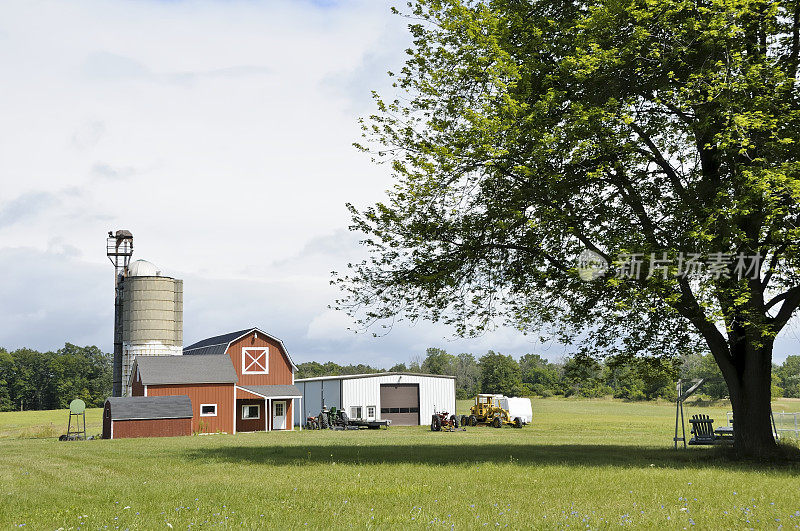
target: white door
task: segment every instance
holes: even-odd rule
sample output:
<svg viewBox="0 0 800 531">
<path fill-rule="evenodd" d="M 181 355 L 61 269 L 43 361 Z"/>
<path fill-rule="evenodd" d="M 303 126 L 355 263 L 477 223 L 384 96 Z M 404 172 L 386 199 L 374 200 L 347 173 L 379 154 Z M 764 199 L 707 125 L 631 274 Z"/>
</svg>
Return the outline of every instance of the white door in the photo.
<svg viewBox="0 0 800 531">
<path fill-rule="evenodd" d="M 286 401 L 274 401 L 273 403 L 273 407 L 272 430 L 286 430 Z"/>
</svg>

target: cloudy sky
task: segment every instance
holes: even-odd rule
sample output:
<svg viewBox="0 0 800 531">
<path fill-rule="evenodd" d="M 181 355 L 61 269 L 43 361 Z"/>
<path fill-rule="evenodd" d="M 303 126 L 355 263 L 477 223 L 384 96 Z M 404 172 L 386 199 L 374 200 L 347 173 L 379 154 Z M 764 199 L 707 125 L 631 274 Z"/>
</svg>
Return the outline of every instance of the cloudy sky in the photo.
<svg viewBox="0 0 800 531">
<path fill-rule="evenodd" d="M 106 231 L 127 228 L 135 235 L 135 257 L 154 261 L 166 274 L 184 279 L 185 342 L 256 325 L 283 339 L 297 361 L 363 362 L 385 367 L 423 354 L 426 347 L 438 346 L 453 352 L 483 353 L 489 348 L 516 355 L 534 351 L 556 360 L 566 353 L 559 345 L 541 345 L 513 331 L 500 330 L 474 341 L 453 340 L 448 329 L 424 324 L 398 327 L 380 339 L 348 332 L 349 319 L 326 308 L 338 294 L 328 285 L 331 270 L 340 270 L 363 254 L 349 231 L 345 201 L 363 205 L 379 200 L 391 183 L 386 168 L 373 165 L 350 145 L 359 138 L 357 118 L 371 111 L 370 90 L 389 91 L 386 71 L 399 69 L 409 42 L 405 20 L 393 15 L 383 0 L 204 1 L 108 1 L 54 2 L 31 0 L 4 0 L 0 5 L 0 320 L 0 346 L 54 349 L 67 342 L 112 349 L 113 271 L 105 256 Z M 796 350 L 798 334 L 793 329 L 779 342 L 778 359 Z"/>
</svg>

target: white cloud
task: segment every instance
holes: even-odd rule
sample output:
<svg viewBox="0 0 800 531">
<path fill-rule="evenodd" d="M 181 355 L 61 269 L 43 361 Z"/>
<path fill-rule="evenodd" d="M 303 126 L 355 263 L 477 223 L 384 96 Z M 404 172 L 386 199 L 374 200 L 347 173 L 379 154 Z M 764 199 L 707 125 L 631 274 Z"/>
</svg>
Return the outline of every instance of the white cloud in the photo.
<svg viewBox="0 0 800 531">
<path fill-rule="evenodd" d="M 496 350 L 517 354 L 541 348 L 513 331 L 502 330 L 474 341 L 448 341 L 449 330 L 429 324 L 400 325 L 383 338 L 345 332 L 347 319 L 326 309 L 337 295 L 329 283 L 331 272 L 359 259 L 363 252 L 347 229 L 349 218 L 344 202 L 365 205 L 380 200 L 390 184 L 387 168 L 374 166 L 350 144 L 360 138 L 357 116 L 371 112 L 371 89 L 389 90 L 385 71 L 401 68 L 409 40 L 405 19 L 390 15 L 389 2 L 370 0 L 336 1 L 281 1 L 115 2 L 107 0 L 72 2 L 9 0 L 0 5 L 0 236 L 0 346 L 56 348 L 66 341 L 112 348 L 113 278 L 104 253 L 105 234 L 110 229 L 127 228 L 135 235 L 136 257 L 149 259 L 169 273 L 185 279 L 185 337 L 187 341 L 256 324 L 282 337 L 299 361 L 315 359 L 389 366 L 437 345 L 453 352 Z"/>
</svg>

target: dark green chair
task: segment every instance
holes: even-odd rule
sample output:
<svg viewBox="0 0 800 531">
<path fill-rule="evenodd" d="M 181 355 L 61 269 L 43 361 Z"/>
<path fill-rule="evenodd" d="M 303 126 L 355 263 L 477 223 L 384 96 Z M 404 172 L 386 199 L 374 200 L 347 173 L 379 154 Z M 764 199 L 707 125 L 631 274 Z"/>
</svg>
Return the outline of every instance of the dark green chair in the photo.
<svg viewBox="0 0 800 531">
<path fill-rule="evenodd" d="M 692 426 L 691 432 L 693 435 L 689 442 L 690 445 L 712 445 L 716 443 L 716 438 L 713 426 L 713 420 L 707 415 L 699 414 L 701 415 L 693 415 L 689 421 Z"/>
</svg>

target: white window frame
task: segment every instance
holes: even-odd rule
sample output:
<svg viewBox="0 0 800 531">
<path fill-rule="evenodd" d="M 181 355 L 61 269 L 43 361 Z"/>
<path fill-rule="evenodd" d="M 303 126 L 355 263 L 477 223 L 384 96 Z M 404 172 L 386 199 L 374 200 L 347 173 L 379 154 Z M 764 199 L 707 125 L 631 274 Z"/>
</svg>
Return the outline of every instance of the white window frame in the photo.
<svg viewBox="0 0 800 531">
<path fill-rule="evenodd" d="M 375 405 L 371 405 L 366 408 L 367 412 L 366 417 L 367 415 L 367 419 L 371 419 L 377 418 L 377 408 Z M 370 409 L 372 410 L 372 414 L 370 414 Z"/>
<path fill-rule="evenodd" d="M 201 404 L 200 407 L 200 416 L 203 417 L 216 417 L 218 412 L 218 405 L 216 404 Z M 203 408 L 208 406 L 213 406 L 214 408 L 214 413 L 203 413 Z"/>
<path fill-rule="evenodd" d="M 287 407 L 285 401 L 276 401 L 274 402 L 273 403 L 273 417 L 286 417 L 287 409 Z M 279 415 L 275 412 L 278 406 L 279 406 L 283 409 L 282 414 Z"/>
<path fill-rule="evenodd" d="M 242 420 L 260 420 L 261 416 L 261 411 L 260 404 L 243 404 L 242 407 L 241 416 Z M 245 417 L 245 412 L 246 408 L 251 408 L 253 407 L 257 408 L 258 413 L 257 416 L 251 417 Z"/>
<path fill-rule="evenodd" d="M 269 374 L 269 347 L 242 347 L 242 374 Z M 252 361 L 249 365 L 245 362 L 250 351 L 261 351 L 264 355 L 264 364 L 265 366 L 263 370 L 248 370 L 248 366 L 252 367 L 253 365 L 260 366 L 252 355 L 250 355 Z"/>
<path fill-rule="evenodd" d="M 364 417 L 362 417 L 363 407 L 361 406 L 351 406 L 350 408 L 350 412 L 351 418 L 356 419 L 360 419 Z M 359 410 L 359 414 L 358 415 L 353 411 L 357 409 Z"/>
</svg>

